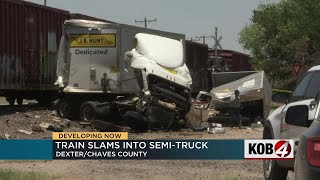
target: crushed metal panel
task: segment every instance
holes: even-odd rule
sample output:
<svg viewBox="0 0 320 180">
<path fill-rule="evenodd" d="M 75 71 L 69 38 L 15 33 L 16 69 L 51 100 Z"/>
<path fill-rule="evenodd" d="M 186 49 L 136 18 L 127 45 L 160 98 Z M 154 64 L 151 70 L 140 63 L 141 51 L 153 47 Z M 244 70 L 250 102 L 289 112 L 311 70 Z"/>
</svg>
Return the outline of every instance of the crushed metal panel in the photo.
<svg viewBox="0 0 320 180">
<path fill-rule="evenodd" d="M 263 100 L 264 117 L 265 119 L 269 115 L 271 104 L 272 89 L 264 71 L 259 71 L 255 73 L 244 77 L 240 79 L 220 86 L 212 89 L 211 93 L 216 95 L 216 98 L 221 99 L 229 98 L 234 92 L 235 90 L 239 90 L 240 92 L 240 102 L 244 102 L 258 100 Z"/>
<path fill-rule="evenodd" d="M 201 123 L 206 122 L 209 117 L 209 115 L 213 115 L 218 114 L 218 112 L 210 109 L 215 101 L 215 95 L 207 92 L 202 91 L 201 90 L 192 104 L 190 110 L 186 115 L 187 125 L 188 127 L 195 128 L 200 127 Z"/>
<path fill-rule="evenodd" d="M 204 92 L 200 92 L 195 100 L 195 102 L 199 100 L 200 96 L 204 94 L 212 97 L 211 101 L 209 106 L 204 108 L 199 108 L 195 107 L 194 103 L 193 103 L 189 112 L 186 117 L 189 125 L 194 128 L 199 127 L 201 123 L 207 121 L 207 119 L 220 113 L 210 108 L 228 108 L 229 106 L 228 101 L 231 95 L 233 95 L 235 90 L 240 90 L 240 102 L 246 102 L 258 100 L 263 100 L 263 113 L 264 117 L 262 118 L 267 118 L 269 114 L 271 105 L 271 99 L 272 91 L 271 86 L 267 78 L 265 73 L 262 71 L 260 71 L 229 83 L 220 86 L 212 89 L 210 93 Z"/>
</svg>

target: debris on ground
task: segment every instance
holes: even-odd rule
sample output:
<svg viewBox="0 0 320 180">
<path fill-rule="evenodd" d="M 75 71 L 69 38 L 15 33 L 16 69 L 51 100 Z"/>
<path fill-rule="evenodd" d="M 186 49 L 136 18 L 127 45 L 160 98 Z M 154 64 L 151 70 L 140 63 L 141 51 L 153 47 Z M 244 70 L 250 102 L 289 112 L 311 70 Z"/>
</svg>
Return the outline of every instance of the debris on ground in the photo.
<svg viewBox="0 0 320 180">
<path fill-rule="evenodd" d="M 209 123 L 209 127 L 207 128 L 207 132 L 210 134 L 224 134 L 225 132 L 225 128 L 222 127 L 222 124 L 216 123 Z"/>
<path fill-rule="evenodd" d="M 251 127 L 252 129 L 263 128 L 263 124 L 262 123 L 258 121 L 257 123 L 251 123 Z"/>
<path fill-rule="evenodd" d="M 32 127 L 32 131 L 40 133 L 40 132 L 44 132 L 40 126 L 34 125 Z"/>
<path fill-rule="evenodd" d="M 193 128 L 194 133 L 195 132 L 199 132 L 207 130 L 211 125 L 212 127 L 211 123 L 207 122 L 203 122 L 199 125 L 201 126 L 197 128 Z"/>
<path fill-rule="evenodd" d="M 0 134 L 0 139 L 7 140 L 11 139 L 10 138 L 10 135 L 5 133 L 6 134 Z"/>
<path fill-rule="evenodd" d="M 71 121 L 69 120 L 65 119 L 64 118 L 63 123 L 66 127 L 70 127 Z"/>
<path fill-rule="evenodd" d="M 181 132 L 192 132 L 192 129 L 180 129 Z"/>
<path fill-rule="evenodd" d="M 57 116 L 57 111 L 55 110 L 51 112 L 52 117 L 53 116 Z"/>
<path fill-rule="evenodd" d="M 33 133 L 31 131 L 27 131 L 22 129 L 18 129 L 17 132 L 18 132 L 29 135 Z"/>
<path fill-rule="evenodd" d="M 52 124 L 48 123 L 43 123 L 45 122 L 41 123 L 40 124 L 39 126 L 44 129 L 46 129 Z"/>
<path fill-rule="evenodd" d="M 58 117 L 54 117 L 53 116 L 52 121 L 59 123 L 62 123 L 61 119 Z"/>
<path fill-rule="evenodd" d="M 39 115 L 35 115 L 35 118 L 38 119 L 41 117 Z"/>
<path fill-rule="evenodd" d="M 208 128 L 208 133 L 211 134 L 224 134 L 225 132 L 225 128 L 222 128 L 217 127 L 213 128 Z"/>
<path fill-rule="evenodd" d="M 63 132 L 63 129 L 58 127 L 52 126 L 54 125 L 49 125 L 49 128 L 48 126 L 47 130 L 55 132 Z"/>
<path fill-rule="evenodd" d="M 66 119 L 61 119 L 58 117 L 53 117 L 52 121 L 53 121 L 57 123 L 63 127 L 70 127 L 71 121 Z"/>
<path fill-rule="evenodd" d="M 26 118 L 30 118 L 32 117 L 28 114 L 24 114 L 24 115 Z"/>
<path fill-rule="evenodd" d="M 264 128 L 262 127 L 258 128 L 253 129 L 253 130 L 261 132 L 263 132 Z"/>
<path fill-rule="evenodd" d="M 80 125 L 91 125 L 93 123 L 91 122 L 79 122 Z"/>
<path fill-rule="evenodd" d="M 52 120 L 54 118 L 59 119 L 61 123 L 64 125 L 63 129 L 53 129 L 56 131 L 60 130 L 74 132 L 81 132 L 86 131 L 84 132 L 92 131 L 91 126 L 82 127 L 78 121 L 73 121 L 65 120 L 61 118 L 52 115 L 52 110 L 35 105 L 31 105 L 15 106 L 12 107 L 8 105 L 0 105 L 0 138 L 5 139 L 4 133 L 10 134 L 11 138 L 10 139 L 25 139 L 41 139 L 44 137 L 52 137 L 52 131 L 46 129 L 51 125 L 60 128 L 62 124 L 58 123 Z M 38 133 L 32 130 L 33 125 L 40 126 L 44 132 Z M 28 133 L 19 132 L 18 129 L 26 130 L 32 132 L 32 134 Z M 40 118 L 35 118 L 36 115 L 40 116 Z M 70 122 L 70 127 L 67 126 Z"/>
<path fill-rule="evenodd" d="M 6 140 L 9 140 L 11 136 L 8 134 L 4 134 Z"/>
<path fill-rule="evenodd" d="M 215 134 L 224 134 L 225 132 L 225 128 L 217 127 L 215 129 L 214 127 Z"/>
</svg>

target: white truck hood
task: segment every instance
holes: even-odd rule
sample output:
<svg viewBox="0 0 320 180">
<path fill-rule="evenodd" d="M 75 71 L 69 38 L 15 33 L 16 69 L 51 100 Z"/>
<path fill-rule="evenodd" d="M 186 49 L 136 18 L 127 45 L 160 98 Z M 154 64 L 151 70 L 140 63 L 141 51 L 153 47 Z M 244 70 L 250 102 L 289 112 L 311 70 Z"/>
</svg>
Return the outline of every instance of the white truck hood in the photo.
<svg viewBox="0 0 320 180">
<path fill-rule="evenodd" d="M 136 48 L 130 51 L 125 54 L 125 60 L 129 63 L 132 68 L 139 69 L 146 69 L 149 74 L 153 74 L 175 82 L 186 87 L 190 88 L 192 81 L 189 70 L 183 60 L 183 45 L 180 41 L 154 35 L 140 33 L 135 36 L 136 38 Z"/>
<path fill-rule="evenodd" d="M 154 61 L 160 65 L 164 67 L 165 67 L 174 69 L 184 65 L 183 57 L 183 45 L 180 41 L 167 38 L 159 36 L 141 33 L 138 33 L 135 37 L 136 47 L 136 51 L 138 52 L 149 59 Z"/>
</svg>

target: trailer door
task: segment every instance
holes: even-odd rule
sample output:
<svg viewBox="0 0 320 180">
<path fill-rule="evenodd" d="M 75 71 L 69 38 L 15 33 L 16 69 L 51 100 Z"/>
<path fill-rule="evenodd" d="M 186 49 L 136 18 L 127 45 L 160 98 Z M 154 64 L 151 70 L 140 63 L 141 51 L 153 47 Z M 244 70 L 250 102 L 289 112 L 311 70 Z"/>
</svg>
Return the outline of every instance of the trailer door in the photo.
<svg viewBox="0 0 320 180">
<path fill-rule="evenodd" d="M 112 91 L 117 90 L 117 73 L 119 69 L 117 66 L 117 58 L 116 29 L 101 29 L 95 28 L 97 29 L 91 29 L 89 36 L 90 48 L 90 90 L 96 90 L 101 91 L 101 80 L 104 76 L 104 73 L 106 73 L 108 81 L 108 85 L 107 90 Z"/>
<path fill-rule="evenodd" d="M 69 35 L 70 51 L 70 63 L 69 82 L 68 86 L 76 88 L 85 89 L 90 89 L 90 57 L 87 52 L 89 47 L 87 45 L 87 38 L 89 34 L 88 28 L 73 27 L 69 27 L 68 31 Z"/>
</svg>

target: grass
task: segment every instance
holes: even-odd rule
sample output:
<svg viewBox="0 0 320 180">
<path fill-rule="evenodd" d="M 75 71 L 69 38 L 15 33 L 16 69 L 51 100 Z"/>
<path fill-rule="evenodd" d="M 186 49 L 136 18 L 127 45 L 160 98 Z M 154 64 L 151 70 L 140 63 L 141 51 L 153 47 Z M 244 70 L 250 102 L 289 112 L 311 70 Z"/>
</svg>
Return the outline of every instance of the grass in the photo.
<svg viewBox="0 0 320 180">
<path fill-rule="evenodd" d="M 0 180 L 48 180 L 52 179 L 52 177 L 45 173 L 41 172 L 27 171 L 9 170 L 0 170 Z"/>
</svg>

